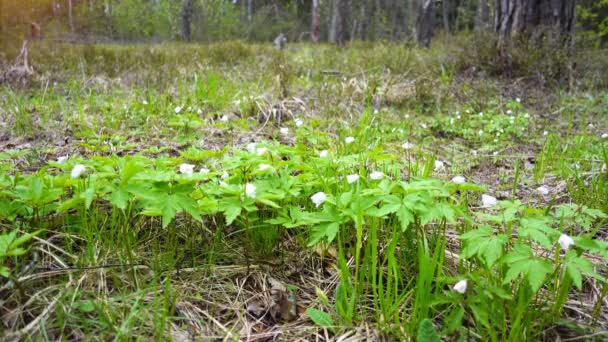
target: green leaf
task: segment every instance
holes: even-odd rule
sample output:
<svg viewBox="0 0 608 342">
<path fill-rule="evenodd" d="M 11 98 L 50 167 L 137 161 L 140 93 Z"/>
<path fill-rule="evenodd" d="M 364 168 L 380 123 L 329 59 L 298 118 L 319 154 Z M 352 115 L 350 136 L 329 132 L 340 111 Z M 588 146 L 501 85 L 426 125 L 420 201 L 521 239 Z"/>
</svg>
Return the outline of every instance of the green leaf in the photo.
<svg viewBox="0 0 608 342">
<path fill-rule="evenodd" d="M 431 342 L 442 342 L 431 320 L 429 319 L 425 319 L 420 322 L 418 329 L 416 340 L 420 341 Z"/>
<path fill-rule="evenodd" d="M 327 313 L 323 311 L 313 308 L 308 308 L 306 311 L 307 314 L 316 325 L 320 327 L 326 328 L 330 328 L 334 326 L 335 325 L 333 320 L 331 316 Z"/>
<path fill-rule="evenodd" d="M 455 331 L 460 328 L 462 324 L 462 320 L 464 316 L 465 312 L 464 308 L 460 305 L 459 305 L 447 316 L 446 320 L 447 324 L 447 333 L 451 333 Z"/>
<path fill-rule="evenodd" d="M 328 242 L 332 242 L 335 238 L 339 230 L 339 223 L 334 222 L 328 223 L 318 225 L 313 227 L 310 239 L 308 246 L 310 247 L 314 246 L 319 243 L 322 239 L 326 239 Z"/>
<path fill-rule="evenodd" d="M 10 277 L 10 269 L 8 267 L 4 266 L 0 266 L 0 276 L 2 276 L 6 278 Z"/>
<path fill-rule="evenodd" d="M 535 257 L 532 250 L 529 246 L 522 244 L 518 244 L 512 249 L 514 250 L 505 257 L 505 262 L 509 265 L 509 269 L 506 274 L 503 283 L 506 284 L 521 276 L 526 279 L 534 292 L 537 292 L 542 286 L 548 273 L 552 272 L 552 263 L 543 258 Z"/>
<path fill-rule="evenodd" d="M 398 218 L 401 225 L 401 230 L 404 231 L 408 229 L 409 225 L 415 221 L 415 218 L 413 213 L 410 209 L 405 206 L 402 206 L 396 213 L 397 218 Z"/>
</svg>

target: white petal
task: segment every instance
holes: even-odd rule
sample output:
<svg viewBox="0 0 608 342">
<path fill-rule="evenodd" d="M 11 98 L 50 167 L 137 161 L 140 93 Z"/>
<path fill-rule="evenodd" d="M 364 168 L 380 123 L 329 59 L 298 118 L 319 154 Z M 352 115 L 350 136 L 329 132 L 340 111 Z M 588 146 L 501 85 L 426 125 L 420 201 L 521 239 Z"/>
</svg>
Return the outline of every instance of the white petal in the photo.
<svg viewBox="0 0 608 342">
<path fill-rule="evenodd" d="M 328 155 L 328 150 L 323 150 L 319 153 L 319 157 L 322 158 L 326 158 Z"/>
<path fill-rule="evenodd" d="M 444 162 L 439 160 L 435 160 L 434 165 L 434 170 L 437 171 L 438 171 L 444 168 Z"/>
<path fill-rule="evenodd" d="M 491 195 L 483 194 L 482 197 L 482 203 L 483 207 L 491 207 L 497 204 L 497 199 Z"/>
<path fill-rule="evenodd" d="M 318 192 L 316 193 L 310 197 L 311 201 L 314 203 L 317 208 L 327 200 L 327 197 L 325 193 L 323 192 Z"/>
<path fill-rule="evenodd" d="M 245 193 L 247 197 L 251 198 L 255 198 L 256 196 L 256 189 L 255 185 L 251 184 L 252 183 L 247 183 L 245 187 Z"/>
<path fill-rule="evenodd" d="M 283 135 L 288 135 L 289 133 L 289 128 L 287 127 L 281 127 L 280 129 L 280 133 Z"/>
<path fill-rule="evenodd" d="M 608 139 L 608 133 L 605 133 L 601 135 L 601 138 L 604 139 Z"/>
<path fill-rule="evenodd" d="M 259 156 L 263 155 L 268 152 L 268 149 L 264 147 L 260 147 L 262 148 L 257 148 L 256 151 L 257 155 Z"/>
<path fill-rule="evenodd" d="M 224 122 L 228 122 L 229 120 L 229 119 L 228 115 L 223 115 L 220 119 L 220 121 Z"/>
<path fill-rule="evenodd" d="M 574 240 L 569 236 L 565 234 L 561 234 L 558 240 L 558 242 L 563 250 L 566 251 L 568 250 L 570 246 L 575 244 Z"/>
<path fill-rule="evenodd" d="M 182 108 L 180 106 L 176 106 L 178 107 L 175 107 L 174 111 L 177 115 L 178 114 L 181 112 Z"/>
<path fill-rule="evenodd" d="M 359 175 L 355 174 L 352 174 L 347 176 L 347 183 L 350 184 L 357 182 L 359 179 L 360 178 Z"/>
<path fill-rule="evenodd" d="M 259 170 L 262 171 L 264 171 L 270 168 L 271 166 L 268 164 L 260 164 L 259 166 Z"/>
<path fill-rule="evenodd" d="M 70 157 L 68 156 L 61 156 L 57 158 L 57 163 L 62 164 Z"/>
<path fill-rule="evenodd" d="M 407 142 L 406 142 L 402 145 L 402 149 L 403 148 L 407 150 L 411 149 L 414 146 L 411 143 Z"/>
<path fill-rule="evenodd" d="M 183 163 L 185 164 L 181 164 L 179 168 L 180 173 L 190 176 L 193 174 L 195 165 L 189 164 Z"/>
<path fill-rule="evenodd" d="M 465 177 L 461 176 L 454 176 L 456 177 L 452 178 L 452 182 L 458 184 L 464 184 L 466 181 Z"/>
<path fill-rule="evenodd" d="M 461 294 L 463 294 L 466 292 L 467 288 L 467 280 L 462 280 L 458 282 L 453 286 L 453 290 Z"/>
<path fill-rule="evenodd" d="M 541 186 L 536 189 L 540 194 L 544 196 L 549 194 L 550 190 L 545 186 Z"/>
<path fill-rule="evenodd" d="M 355 138 L 351 136 L 345 138 L 345 142 L 346 144 L 350 144 L 354 142 L 355 140 Z"/>
<path fill-rule="evenodd" d="M 81 164 L 78 164 L 74 166 L 71 172 L 71 177 L 74 178 L 78 178 L 85 172 L 86 168 L 85 166 Z"/>
<path fill-rule="evenodd" d="M 299 127 L 301 127 L 303 124 L 303 120 L 299 118 L 296 118 L 294 121 L 296 126 Z"/>
<path fill-rule="evenodd" d="M 200 169 L 200 173 L 203 174 L 207 174 L 211 171 L 207 168 L 204 168 L 204 167 Z"/>
<path fill-rule="evenodd" d="M 384 173 L 378 171 L 374 171 L 369 175 L 370 179 L 375 180 L 379 180 L 385 177 Z"/>
</svg>

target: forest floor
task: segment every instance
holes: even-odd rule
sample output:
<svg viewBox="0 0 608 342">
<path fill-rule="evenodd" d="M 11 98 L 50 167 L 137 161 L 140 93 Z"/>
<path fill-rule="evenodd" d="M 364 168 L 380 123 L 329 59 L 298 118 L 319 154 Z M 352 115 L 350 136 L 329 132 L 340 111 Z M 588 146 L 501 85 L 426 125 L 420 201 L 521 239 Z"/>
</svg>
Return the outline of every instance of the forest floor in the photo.
<svg viewBox="0 0 608 342">
<path fill-rule="evenodd" d="M 605 279 L 608 256 L 608 96 L 599 51 L 588 52 L 585 63 L 592 72 L 573 78 L 568 91 L 546 75 L 558 68 L 547 61 L 520 77 L 495 77 L 488 66 L 473 65 L 463 49 L 439 46 L 427 51 L 394 44 L 358 44 L 342 49 L 324 45 L 295 44 L 280 52 L 268 46 L 232 42 L 210 45 L 53 45 L 42 42 L 31 46 L 30 56 L 34 74 L 29 80 L 0 86 L 0 332 L 9 340 L 132 340 L 400 340 L 556 340 L 605 339 L 608 333 L 608 286 Z"/>
</svg>

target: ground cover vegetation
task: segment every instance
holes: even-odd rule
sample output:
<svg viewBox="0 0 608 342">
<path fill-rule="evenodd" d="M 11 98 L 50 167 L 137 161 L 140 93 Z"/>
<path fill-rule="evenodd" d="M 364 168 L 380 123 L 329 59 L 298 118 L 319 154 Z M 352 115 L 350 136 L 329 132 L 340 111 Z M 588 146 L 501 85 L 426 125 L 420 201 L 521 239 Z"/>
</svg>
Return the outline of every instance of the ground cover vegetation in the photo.
<svg viewBox="0 0 608 342">
<path fill-rule="evenodd" d="M 281 51 L 270 44 L 231 40 L 201 45 L 171 42 L 154 44 L 30 42 L 27 59 L 33 73 L 0 84 L 0 332 L 6 340 L 298 340 L 400 340 L 439 341 L 604 340 L 608 323 L 608 286 L 606 282 L 608 209 L 608 58 L 599 51 L 603 35 L 584 30 L 581 36 L 594 42 L 573 50 L 526 41 L 504 47 L 492 32 L 467 32 L 436 37 L 428 49 L 402 42 L 348 42 L 343 47 L 322 43 L 290 43 Z M 0 53 L 7 69 L 20 51 L 14 42 Z M 599 21 L 593 6 L 583 8 L 585 26 Z"/>
</svg>

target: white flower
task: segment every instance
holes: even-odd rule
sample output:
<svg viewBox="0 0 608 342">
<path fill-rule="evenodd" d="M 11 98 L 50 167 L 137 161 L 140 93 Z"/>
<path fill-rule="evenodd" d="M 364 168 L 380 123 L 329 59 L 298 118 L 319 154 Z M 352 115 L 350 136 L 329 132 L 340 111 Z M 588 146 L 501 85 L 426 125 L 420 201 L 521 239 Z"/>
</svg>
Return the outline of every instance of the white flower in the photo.
<svg viewBox="0 0 608 342">
<path fill-rule="evenodd" d="M 516 102 L 521 103 L 521 99 L 520 98 L 516 98 Z"/>
<path fill-rule="evenodd" d="M 511 115 L 513 113 L 512 110 L 509 109 L 509 111 L 508 109 L 506 113 L 509 115 Z"/>
<path fill-rule="evenodd" d="M 149 103 L 145 100 L 143 100 L 142 103 L 143 105 L 147 105 Z"/>
<path fill-rule="evenodd" d="M 208 174 L 210 171 L 210 169 L 204 167 L 200 169 L 200 173 L 203 174 Z"/>
<path fill-rule="evenodd" d="M 380 112 L 376 109 L 375 108 L 373 113 L 375 114 L 378 114 Z"/>
<path fill-rule="evenodd" d="M 491 207 L 497 204 L 497 199 L 491 195 L 483 194 L 482 197 L 482 206 L 485 207 Z"/>
<path fill-rule="evenodd" d="M 498 151 L 494 151 L 493 154 L 493 156 L 496 156 L 500 153 Z"/>
<path fill-rule="evenodd" d="M 458 282 L 453 286 L 453 290 L 461 294 L 463 294 L 466 292 L 467 286 L 467 280 L 462 280 Z"/>
<path fill-rule="evenodd" d="M 530 118 L 530 114 L 529 113 L 525 113 L 524 117 L 526 118 Z"/>
<path fill-rule="evenodd" d="M 511 122 L 512 124 L 515 119 L 515 116 L 512 116 L 512 114 L 509 118 L 509 119 Z"/>
<path fill-rule="evenodd" d="M 294 120 L 296 127 L 301 127 L 303 124 L 303 120 L 299 118 L 297 118 Z"/>
<path fill-rule="evenodd" d="M 441 170 L 444 166 L 444 162 L 443 162 L 439 160 L 435 160 L 434 165 L 434 170 L 437 171 Z"/>
<path fill-rule="evenodd" d="M 57 163 L 62 164 L 66 161 L 67 161 L 67 160 L 69 156 L 61 156 L 57 158 Z"/>
<path fill-rule="evenodd" d="M 407 142 L 406 142 L 402 145 L 402 149 L 403 148 L 407 150 L 411 149 L 414 146 L 411 143 Z"/>
<path fill-rule="evenodd" d="M 593 129 L 594 127 L 595 126 L 591 123 L 588 124 L 588 129 Z"/>
<path fill-rule="evenodd" d="M 176 106 L 178 107 L 175 107 L 174 111 L 177 115 L 178 114 L 181 112 L 182 108 L 180 106 Z"/>
<path fill-rule="evenodd" d="M 203 115 L 203 111 L 199 108 L 198 110 L 197 108 L 197 114 L 201 115 L 202 113 Z"/>
<path fill-rule="evenodd" d="M 461 115 L 457 115 L 457 119 L 460 120 L 461 119 Z"/>
<path fill-rule="evenodd" d="M 483 130 L 479 130 L 478 133 L 479 136 L 482 136 L 483 134 Z"/>
<path fill-rule="evenodd" d="M 271 166 L 268 164 L 260 164 L 259 166 L 259 170 L 262 171 L 264 171 L 270 168 Z"/>
<path fill-rule="evenodd" d="M 545 186 L 541 186 L 536 189 L 536 191 L 537 191 L 542 195 L 544 196 L 549 194 L 550 190 Z"/>
<path fill-rule="evenodd" d="M 383 178 L 384 178 L 385 174 L 379 171 L 374 171 L 369 175 L 370 179 L 375 180 L 379 180 Z"/>
<path fill-rule="evenodd" d="M 456 176 L 452 178 L 452 182 L 458 184 L 464 184 L 466 181 L 465 177 L 461 176 Z"/>
<path fill-rule="evenodd" d="M 179 172 L 188 176 L 192 176 L 192 173 L 193 175 L 195 165 L 184 163 L 179 166 Z"/>
<path fill-rule="evenodd" d="M 429 127 L 425 124 L 427 123 L 421 123 L 421 127 L 424 129 L 427 129 Z"/>
<path fill-rule="evenodd" d="M 255 185 L 251 184 L 252 183 L 247 183 L 245 186 L 245 193 L 247 197 L 251 198 L 255 198 L 256 196 L 256 189 Z"/>
<path fill-rule="evenodd" d="M 405 119 L 409 119 L 410 117 L 409 113 L 408 115 L 407 113 L 405 116 Z"/>
<path fill-rule="evenodd" d="M 359 175 L 355 174 L 352 174 L 347 176 L 347 183 L 350 184 L 357 182 L 359 179 L 360 178 Z"/>
<path fill-rule="evenodd" d="M 452 125 L 453 125 L 455 121 L 454 118 L 450 118 L 450 122 L 449 120 L 451 126 Z"/>
<path fill-rule="evenodd" d="M 228 115 L 223 115 L 220 119 L 220 121 L 224 122 L 228 122 L 229 120 L 229 119 Z"/>
<path fill-rule="evenodd" d="M 345 138 L 345 142 L 346 144 L 350 144 L 354 142 L 355 140 L 355 138 L 351 136 Z"/>
<path fill-rule="evenodd" d="M 268 149 L 264 147 L 260 147 L 262 148 L 257 148 L 256 151 L 257 155 L 260 156 L 261 156 L 268 152 Z"/>
<path fill-rule="evenodd" d="M 221 179 L 223 179 L 224 180 L 229 178 L 230 177 L 227 171 L 223 171 L 222 176 L 221 174 Z"/>
<path fill-rule="evenodd" d="M 85 166 L 81 164 L 78 164 L 74 166 L 71 172 L 71 177 L 74 178 L 78 178 L 85 172 L 86 168 Z"/>
<path fill-rule="evenodd" d="M 566 251 L 568 250 L 570 246 L 575 244 L 574 240 L 569 236 L 565 234 L 561 234 L 558 240 L 558 242 L 563 250 Z"/>
<path fill-rule="evenodd" d="M 284 135 L 288 135 L 289 133 L 289 128 L 287 127 L 281 127 L 280 130 L 280 134 Z"/>
<path fill-rule="evenodd" d="M 250 143 L 246 145 L 246 148 L 248 152 L 253 153 L 255 152 L 256 148 L 256 144 L 254 143 Z"/>
<path fill-rule="evenodd" d="M 327 197 L 325 193 L 323 192 L 318 192 L 316 193 L 310 197 L 311 201 L 314 203 L 317 208 L 327 200 Z"/>
<path fill-rule="evenodd" d="M 483 112 L 479 112 L 478 115 L 479 117 L 483 117 L 484 113 Z"/>
<path fill-rule="evenodd" d="M 544 131 L 543 134 L 543 136 L 546 136 L 550 133 L 548 131 Z"/>
<path fill-rule="evenodd" d="M 605 133 L 601 135 L 601 138 L 604 139 L 608 139 L 608 133 Z"/>
<path fill-rule="evenodd" d="M 326 158 L 328 155 L 328 150 L 322 150 L 321 152 L 320 150 L 319 157 L 322 158 Z"/>
</svg>

